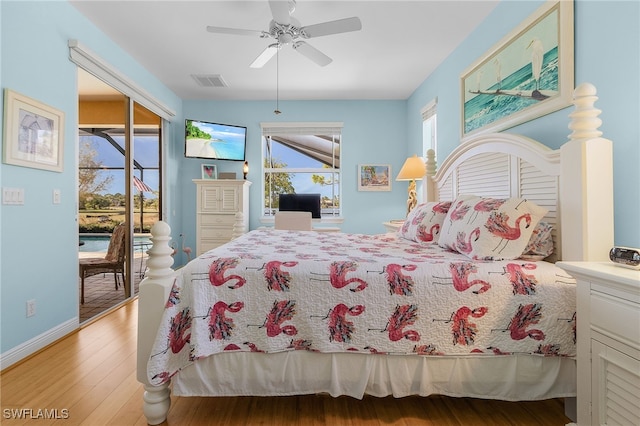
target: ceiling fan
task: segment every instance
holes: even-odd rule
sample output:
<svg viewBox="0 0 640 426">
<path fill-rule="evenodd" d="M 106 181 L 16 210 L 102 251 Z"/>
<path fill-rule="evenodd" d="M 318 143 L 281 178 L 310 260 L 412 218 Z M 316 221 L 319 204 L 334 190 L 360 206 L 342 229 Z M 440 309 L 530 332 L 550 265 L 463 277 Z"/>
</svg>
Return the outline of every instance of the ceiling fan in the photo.
<svg viewBox="0 0 640 426">
<path fill-rule="evenodd" d="M 262 38 L 270 38 L 275 39 L 276 43 L 271 44 L 251 63 L 250 68 L 261 68 L 273 57 L 281 47 L 288 45 L 320 66 L 325 66 L 332 62 L 331 58 L 307 43 L 304 40 L 316 37 L 361 30 L 362 26 L 360 19 L 356 17 L 341 19 L 302 27 L 300 22 L 291 16 L 295 9 L 296 0 L 268 0 L 273 18 L 270 22 L 268 31 L 250 30 L 211 26 L 207 26 L 207 31 L 213 33 L 224 34 L 258 36 Z"/>
</svg>

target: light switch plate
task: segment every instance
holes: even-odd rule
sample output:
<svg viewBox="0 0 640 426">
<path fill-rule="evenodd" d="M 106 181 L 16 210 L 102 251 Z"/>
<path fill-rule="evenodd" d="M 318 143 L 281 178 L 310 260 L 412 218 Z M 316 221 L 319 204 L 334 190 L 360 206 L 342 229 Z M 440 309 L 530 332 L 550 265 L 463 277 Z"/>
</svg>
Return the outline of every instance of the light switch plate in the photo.
<svg viewBox="0 0 640 426">
<path fill-rule="evenodd" d="M 16 188 L 2 187 L 2 204 L 9 205 L 24 205 L 24 188 Z"/>
</svg>

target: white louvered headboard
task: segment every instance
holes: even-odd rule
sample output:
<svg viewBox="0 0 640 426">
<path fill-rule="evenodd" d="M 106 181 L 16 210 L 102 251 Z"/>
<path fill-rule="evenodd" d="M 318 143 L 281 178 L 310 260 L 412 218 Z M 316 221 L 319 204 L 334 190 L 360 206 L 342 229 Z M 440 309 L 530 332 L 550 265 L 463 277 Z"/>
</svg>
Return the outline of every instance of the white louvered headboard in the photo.
<svg viewBox="0 0 640 426">
<path fill-rule="evenodd" d="M 520 135 L 505 133 L 496 133 L 480 135 L 461 144 L 446 158 L 436 172 L 433 151 L 427 153 L 426 201 L 449 201 L 466 194 L 497 198 L 521 197 L 531 201 L 549 210 L 543 220 L 554 225 L 555 256 L 549 260 L 583 260 L 598 261 L 607 260 L 609 250 L 613 245 L 613 187 L 612 142 L 600 137 L 601 133 L 596 128 L 602 123 L 597 117 L 600 111 L 594 108 L 595 88 L 591 85 L 581 85 L 574 93 L 575 110 L 570 114 L 571 120 L 569 128 L 574 129 L 569 141 L 556 151 L 538 142 Z"/>
<path fill-rule="evenodd" d="M 551 149 L 533 140 L 522 136 L 504 133 L 484 135 L 468 141 L 448 157 L 434 177 L 434 196 L 437 201 L 452 201 L 459 195 L 466 194 L 505 199 L 515 197 L 525 198 L 549 210 L 543 220 L 553 225 L 554 230 L 555 254 L 561 255 L 561 237 L 559 215 L 560 151 Z"/>
</svg>

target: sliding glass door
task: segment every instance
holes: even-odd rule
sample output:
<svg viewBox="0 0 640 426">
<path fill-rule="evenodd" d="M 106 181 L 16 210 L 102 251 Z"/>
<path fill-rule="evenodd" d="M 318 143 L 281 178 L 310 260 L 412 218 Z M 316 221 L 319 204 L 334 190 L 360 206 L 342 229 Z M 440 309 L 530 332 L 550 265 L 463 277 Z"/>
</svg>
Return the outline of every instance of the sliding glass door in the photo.
<svg viewBox="0 0 640 426">
<path fill-rule="evenodd" d="M 162 121 L 160 117 L 79 69 L 79 112 L 78 135 L 79 144 L 78 175 L 78 218 L 80 249 L 79 257 L 105 257 L 109 248 L 111 233 L 117 224 L 125 223 L 127 228 L 124 269 L 125 283 L 118 282 L 111 271 L 96 274 L 85 278 L 84 292 L 84 301 L 80 307 L 81 323 L 137 294 L 139 283 L 145 272 L 146 250 L 150 247 L 149 232 L 153 223 L 161 218 L 162 206 L 161 193 L 161 161 Z"/>
</svg>

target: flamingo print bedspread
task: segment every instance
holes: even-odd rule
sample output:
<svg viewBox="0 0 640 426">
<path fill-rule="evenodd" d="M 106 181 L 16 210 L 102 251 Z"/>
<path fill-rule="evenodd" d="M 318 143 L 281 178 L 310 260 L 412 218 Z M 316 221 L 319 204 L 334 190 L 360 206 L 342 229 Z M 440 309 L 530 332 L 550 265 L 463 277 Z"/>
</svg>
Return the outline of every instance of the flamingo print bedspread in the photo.
<svg viewBox="0 0 640 426">
<path fill-rule="evenodd" d="M 202 255 L 181 269 L 174 283 L 148 365 L 149 380 L 155 384 L 163 383 L 182 368 L 200 358 L 223 352 L 245 351 L 270 352 L 301 350 L 324 352 L 353 352 L 413 356 L 536 354 L 543 356 L 575 356 L 575 282 L 563 270 L 548 262 L 504 261 L 471 261 L 465 256 L 442 249 L 435 244 L 426 245 L 403 239 L 395 234 L 365 235 L 301 231 L 255 230 Z"/>
</svg>

